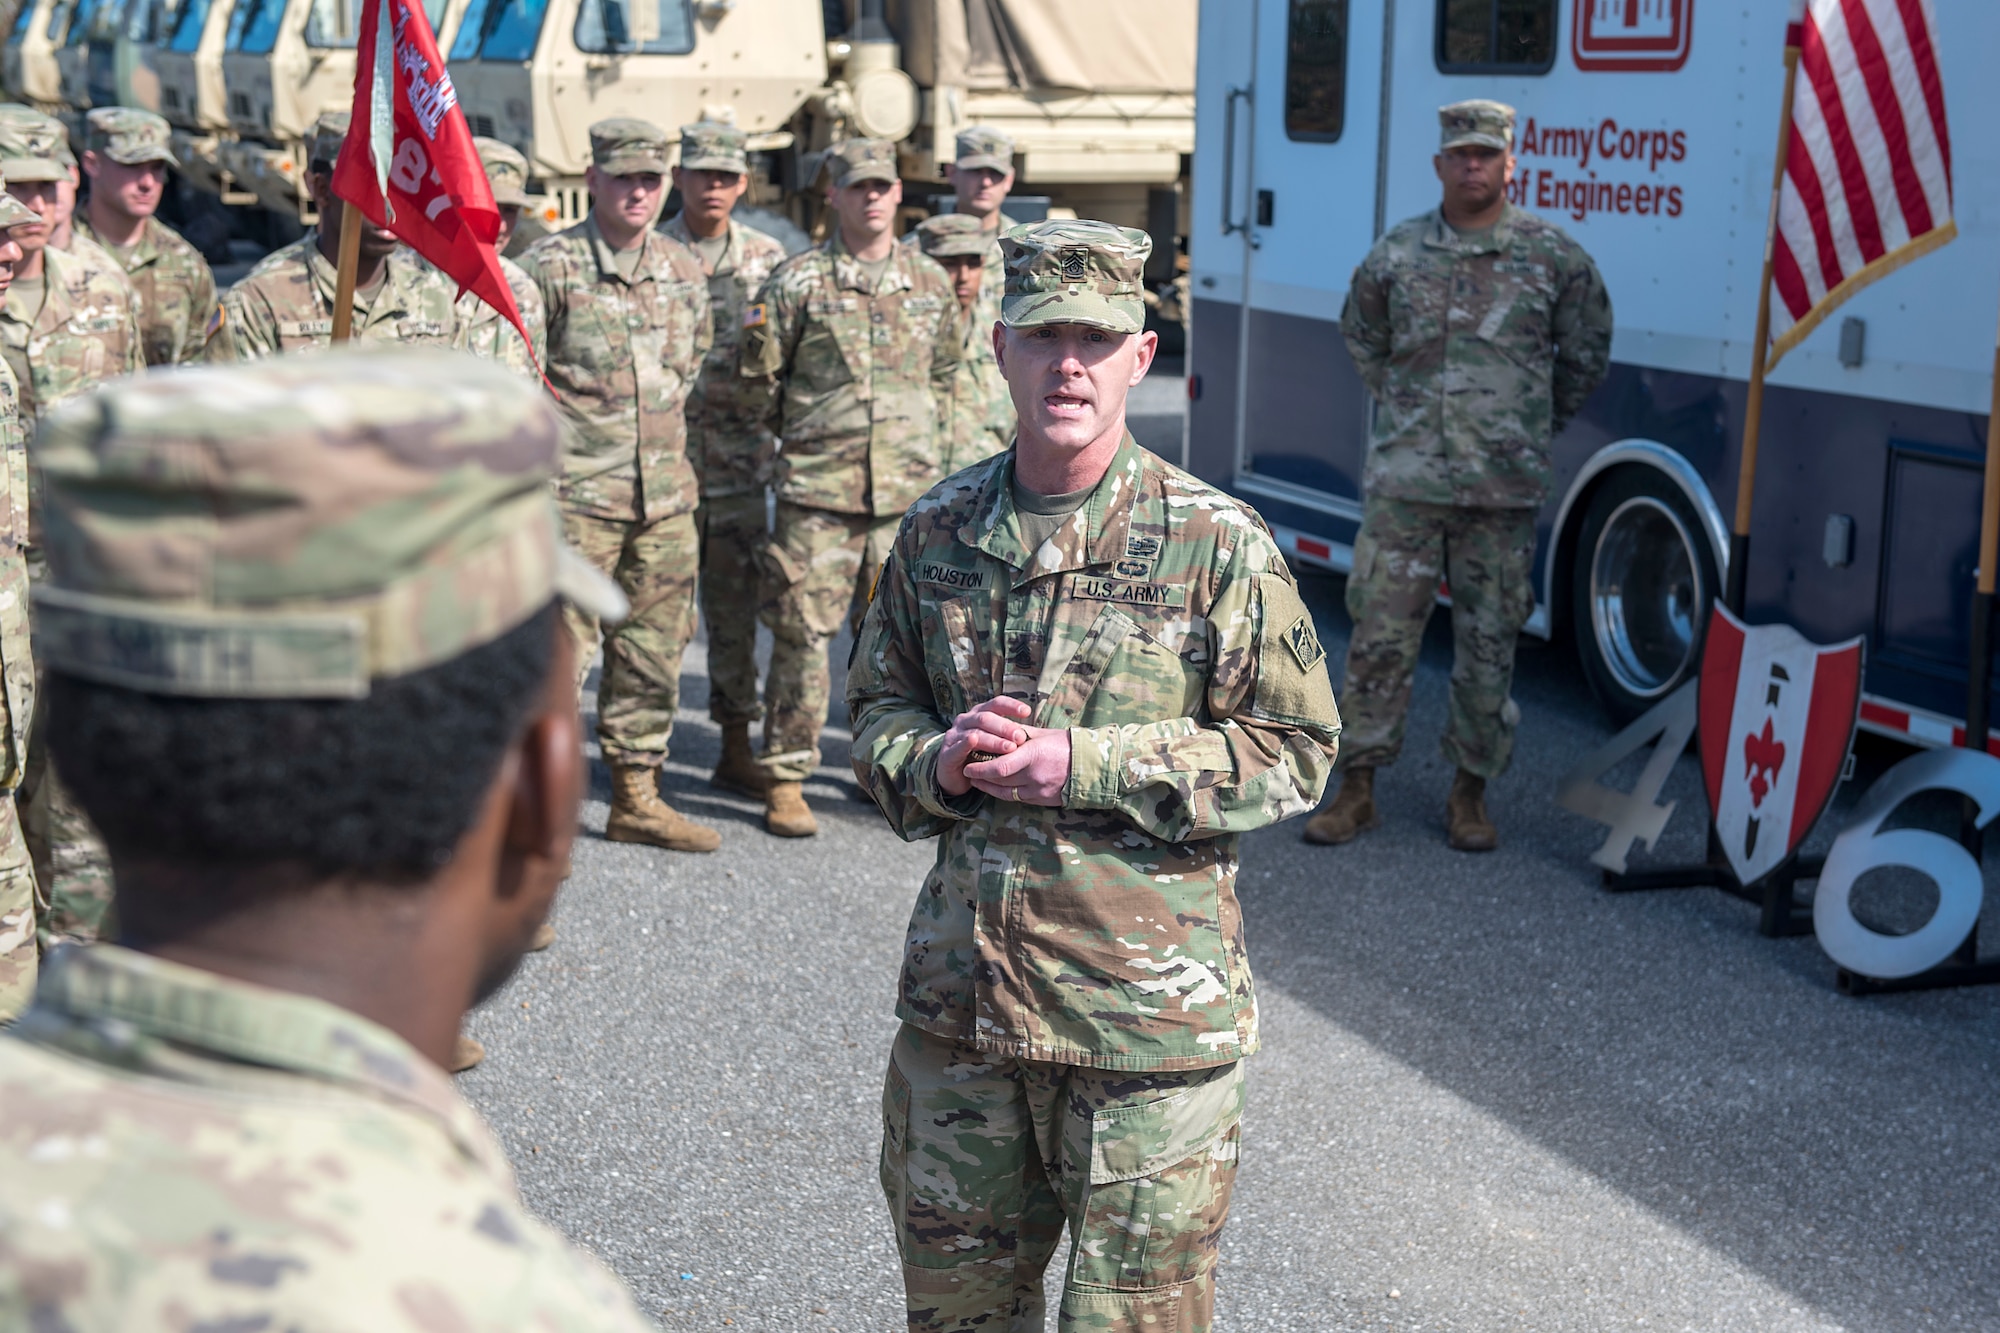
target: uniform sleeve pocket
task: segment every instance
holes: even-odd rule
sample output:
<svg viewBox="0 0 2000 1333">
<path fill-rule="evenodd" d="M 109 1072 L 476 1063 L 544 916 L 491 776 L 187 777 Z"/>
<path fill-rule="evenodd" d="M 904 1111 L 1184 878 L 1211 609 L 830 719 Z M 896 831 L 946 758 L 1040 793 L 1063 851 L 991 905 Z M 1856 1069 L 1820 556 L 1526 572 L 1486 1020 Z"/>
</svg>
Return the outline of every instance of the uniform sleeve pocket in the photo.
<svg viewBox="0 0 2000 1333">
<path fill-rule="evenodd" d="M 1261 619 L 1252 714 L 1271 721 L 1306 726 L 1326 725 L 1338 719 L 1326 663 L 1326 653 L 1317 636 L 1315 622 L 1292 583 L 1281 574 L 1256 575 Z"/>
</svg>

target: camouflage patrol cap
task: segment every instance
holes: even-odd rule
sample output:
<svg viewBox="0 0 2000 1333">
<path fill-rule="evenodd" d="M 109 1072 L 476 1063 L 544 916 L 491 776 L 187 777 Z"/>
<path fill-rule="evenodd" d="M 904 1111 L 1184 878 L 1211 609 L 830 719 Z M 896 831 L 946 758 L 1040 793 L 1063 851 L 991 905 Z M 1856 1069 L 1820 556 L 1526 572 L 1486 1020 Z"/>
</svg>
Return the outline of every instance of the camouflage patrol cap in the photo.
<svg viewBox="0 0 2000 1333">
<path fill-rule="evenodd" d="M 524 156 L 510 145 L 491 137 L 475 136 L 473 143 L 487 177 L 496 204 L 500 206 L 529 207 L 529 199 L 525 189 L 528 173 L 527 161 Z"/>
<path fill-rule="evenodd" d="M 351 113 L 343 110 L 326 112 L 319 116 L 308 133 L 308 165 L 310 170 L 317 163 L 326 163 L 330 168 L 337 160 L 351 124 Z"/>
<path fill-rule="evenodd" d="M 1127 335 L 1144 329 L 1143 269 L 1152 247 L 1151 237 L 1142 231 L 1093 220 L 1060 220 L 1014 227 L 1000 238 L 1006 278 L 1001 321 L 1011 328 L 1031 328 L 1047 324 L 1079 323 Z"/>
<path fill-rule="evenodd" d="M 69 153 L 66 130 L 58 122 L 30 108 L 16 104 L 0 105 L 0 175 L 16 183 L 68 180 L 74 160 Z"/>
<path fill-rule="evenodd" d="M 589 613 L 618 619 L 627 609 L 619 591 L 564 544 L 552 489 L 561 429 L 555 406 L 534 386 L 500 366 L 448 351 L 396 345 L 165 372 L 115 382 L 48 415 L 38 438 L 49 579 L 35 591 L 37 650 L 49 666 L 78 676 L 156 694 L 210 697 L 363 698 L 372 681 L 437 665 L 502 635 L 560 595 Z"/>
<path fill-rule="evenodd" d="M 923 252 L 933 258 L 960 257 L 983 257 L 997 242 L 997 232 L 984 229 L 979 218 L 966 214 L 943 214 L 923 220 L 915 229 L 918 244 Z"/>
<path fill-rule="evenodd" d="M 989 168 L 1005 173 L 1013 171 L 1014 144 L 1010 137 L 996 130 L 975 126 L 957 134 L 954 165 L 963 170 Z"/>
<path fill-rule="evenodd" d="M 164 117 L 141 109 L 125 107 L 102 107 L 91 110 L 86 117 L 86 147 L 102 156 L 125 166 L 156 162 L 179 166 L 170 146 L 171 129 Z"/>
<path fill-rule="evenodd" d="M 665 175 L 668 170 L 668 138 L 663 130 L 643 119 L 620 117 L 599 121 L 589 128 L 593 166 L 612 177 L 649 173 Z"/>
<path fill-rule="evenodd" d="M 826 163 L 833 185 L 839 189 L 872 179 L 895 183 L 899 178 L 895 146 L 890 140 L 875 138 L 852 138 L 836 144 L 828 151 Z"/>
<path fill-rule="evenodd" d="M 1464 145 L 1484 146 L 1504 152 L 1511 151 L 1516 113 L 1513 107 L 1496 101 L 1481 99 L 1473 99 L 1441 107 L 1438 113 L 1441 127 L 1440 152 Z"/>
<path fill-rule="evenodd" d="M 736 126 L 710 121 L 704 121 L 683 126 L 681 132 L 679 165 L 684 169 L 707 170 L 744 174 L 748 172 L 747 151 L 747 134 Z"/>
<path fill-rule="evenodd" d="M 14 196 L 6 192 L 6 181 L 0 176 L 0 230 L 6 230 L 18 226 L 42 222 L 42 218 Z"/>
</svg>

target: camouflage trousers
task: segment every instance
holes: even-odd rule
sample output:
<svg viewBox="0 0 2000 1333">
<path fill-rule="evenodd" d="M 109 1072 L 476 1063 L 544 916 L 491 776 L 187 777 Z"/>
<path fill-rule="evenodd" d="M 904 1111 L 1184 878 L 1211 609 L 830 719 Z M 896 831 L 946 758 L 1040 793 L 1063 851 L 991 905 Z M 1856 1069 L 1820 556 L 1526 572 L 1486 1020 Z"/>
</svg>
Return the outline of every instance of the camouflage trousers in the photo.
<svg viewBox="0 0 2000 1333">
<path fill-rule="evenodd" d="M 826 719 L 831 685 L 827 648 L 844 622 L 856 628 L 902 518 L 829 512 L 780 501 L 776 506 L 775 529 L 764 550 L 761 618 L 774 635 L 773 653 L 765 689 L 764 753 L 760 760 L 776 781 L 804 781 L 820 763 L 819 736 Z"/>
<path fill-rule="evenodd" d="M 108 851 L 94 826 L 63 785 L 49 760 L 42 732 L 44 721 L 39 706 L 31 731 L 22 784 L 15 797 L 22 836 L 31 855 L 35 879 L 42 889 L 39 927 L 44 950 L 61 940 L 87 944 L 112 931 L 113 884 Z"/>
<path fill-rule="evenodd" d="M 686 513 L 651 522 L 615 520 L 565 511 L 563 521 L 566 538 L 583 556 L 617 583 L 632 605 L 628 619 L 602 635 L 604 659 L 598 694 L 598 734 L 606 764 L 658 766 L 665 761 L 678 702 L 680 665 L 696 625 L 696 588 L 700 546 L 695 515 Z M 594 618 L 566 605 L 565 616 L 576 638 L 579 693 L 599 644 L 600 627 Z"/>
<path fill-rule="evenodd" d="M 901 1258 L 910 1333 L 1033 1333 L 1044 1328 L 1043 1275 L 1066 1226 L 1073 1244 L 1059 1307 L 1063 1333 L 1207 1333 L 1213 1327 L 1214 1271 L 1236 1172 L 1244 1087 L 1240 1063 L 1189 1071 L 1128 1072 L 1007 1059 L 904 1025 L 896 1038 L 885 1083 L 881 1176 Z"/>
<path fill-rule="evenodd" d="M 1507 766 L 1520 713 L 1510 694 L 1517 636 L 1535 607 L 1530 571 L 1535 544 L 1535 510 L 1457 507 L 1372 497 L 1367 500 L 1345 599 L 1354 624 L 1340 696 L 1342 765 L 1347 768 L 1386 766 L 1399 756 L 1422 637 L 1443 579 L 1448 580 L 1454 641 L 1449 713 L 1441 748 L 1448 762 L 1485 778 L 1497 777 Z"/>
<path fill-rule="evenodd" d="M 0 793 L 0 844 L 0 1022 L 11 1020 L 23 1012 L 32 998 L 38 970 L 37 903 L 33 866 L 22 831 L 13 793 Z"/>
<path fill-rule="evenodd" d="M 702 608 L 707 622 L 710 717 L 720 724 L 745 723 L 761 718 L 755 658 L 757 610 L 761 603 L 761 551 L 768 538 L 766 497 L 761 493 L 705 499 L 699 514 L 702 542 L 700 587 Z"/>
</svg>

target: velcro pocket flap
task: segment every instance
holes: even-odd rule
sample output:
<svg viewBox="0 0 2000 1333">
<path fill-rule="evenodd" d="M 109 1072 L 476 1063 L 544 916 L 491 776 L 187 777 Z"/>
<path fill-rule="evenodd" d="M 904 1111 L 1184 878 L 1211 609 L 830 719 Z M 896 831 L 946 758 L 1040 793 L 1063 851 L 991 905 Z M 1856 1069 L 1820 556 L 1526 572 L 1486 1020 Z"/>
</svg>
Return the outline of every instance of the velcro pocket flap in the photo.
<svg viewBox="0 0 2000 1333">
<path fill-rule="evenodd" d="M 1159 1100 L 1095 1113 L 1092 1124 L 1090 1183 L 1099 1185 L 1151 1175 L 1207 1151 L 1240 1120 L 1244 1102 L 1243 1068 L 1238 1062 L 1201 1083 Z"/>
</svg>

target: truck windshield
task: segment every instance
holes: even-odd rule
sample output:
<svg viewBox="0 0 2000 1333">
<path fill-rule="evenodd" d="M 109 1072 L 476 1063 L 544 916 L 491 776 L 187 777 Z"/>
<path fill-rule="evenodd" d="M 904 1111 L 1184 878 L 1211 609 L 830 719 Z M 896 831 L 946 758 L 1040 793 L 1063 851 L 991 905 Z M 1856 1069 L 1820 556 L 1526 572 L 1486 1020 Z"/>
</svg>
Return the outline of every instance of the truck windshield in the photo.
<svg viewBox="0 0 2000 1333">
<path fill-rule="evenodd" d="M 693 22 L 689 0 L 582 0 L 574 30 L 574 39 L 579 50 L 588 53 L 685 55 L 694 48 Z"/>
<path fill-rule="evenodd" d="M 447 59 L 452 60 L 471 59 L 522 62 L 532 59 L 549 0 L 471 0 Z"/>
<path fill-rule="evenodd" d="M 193 53 L 199 44 L 210 7 L 210 0 L 183 0 L 178 12 L 169 46 L 170 50 L 183 53 Z"/>
<path fill-rule="evenodd" d="M 305 30 L 306 43 L 311 47 L 351 49 L 356 45 L 363 0 L 313 0 Z M 447 0 L 424 0 L 424 11 L 434 33 Z"/>
<path fill-rule="evenodd" d="M 20 9 L 8 37 L 8 44 L 17 45 L 21 43 L 31 26 L 38 9 L 37 5 L 30 0 Z"/>
<path fill-rule="evenodd" d="M 274 47 L 287 0 L 240 0 L 230 17 L 226 43 L 226 50 L 251 54 L 269 54 Z"/>
</svg>

